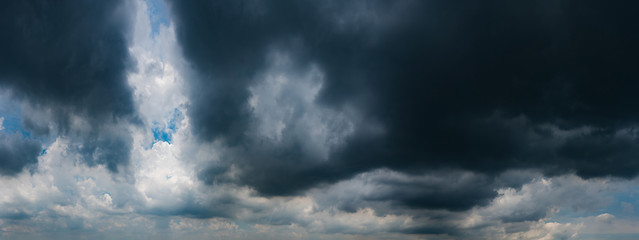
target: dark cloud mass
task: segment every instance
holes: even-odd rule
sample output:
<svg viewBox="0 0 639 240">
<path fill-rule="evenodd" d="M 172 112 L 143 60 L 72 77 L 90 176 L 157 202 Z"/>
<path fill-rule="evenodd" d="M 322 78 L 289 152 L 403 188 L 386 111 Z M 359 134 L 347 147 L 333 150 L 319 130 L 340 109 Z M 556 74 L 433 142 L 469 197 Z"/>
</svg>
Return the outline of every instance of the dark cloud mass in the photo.
<svg viewBox="0 0 639 240">
<path fill-rule="evenodd" d="M 77 136 L 80 143 L 86 140 L 90 145 L 96 135 L 102 135 L 102 125 L 111 124 L 134 115 L 131 91 L 126 80 L 126 72 L 131 62 L 128 51 L 127 29 L 129 14 L 121 1 L 55 1 L 38 0 L 34 1 L 4 1 L 0 10 L 0 31 L 3 36 L 0 40 L 0 86 L 10 89 L 13 96 L 28 103 L 32 108 L 23 110 L 22 126 L 36 135 L 47 135 L 53 133 Z M 97 163 L 104 163 L 114 170 L 112 166 L 128 161 L 128 153 L 120 154 L 116 152 L 127 152 L 130 146 L 121 142 L 131 141 L 125 137 L 100 146 L 108 152 L 99 155 L 105 155 Z M 87 120 L 90 134 L 74 133 L 73 116 L 78 116 Z M 95 147 L 84 148 L 87 157 L 96 156 Z M 117 159 L 111 158 L 114 154 L 119 155 Z"/>
<path fill-rule="evenodd" d="M 37 163 L 37 158 L 42 150 L 39 142 L 29 139 L 25 139 L 17 134 L 10 136 L 0 132 L 0 175 L 14 175 L 22 171 L 22 169 L 26 166 L 32 165 Z"/>
<path fill-rule="evenodd" d="M 551 174 L 574 172 L 583 177 L 613 176 L 632 177 L 639 173 L 637 136 L 634 128 L 639 121 L 636 109 L 639 72 L 637 15 L 633 12 L 639 5 L 636 1 L 607 2 L 589 1 L 319 1 L 169 1 L 177 28 L 177 36 L 185 54 L 199 75 L 199 80 L 192 83 L 190 116 L 196 132 L 204 140 L 224 139 L 231 148 L 238 149 L 226 157 L 242 171 L 240 181 L 267 195 L 287 195 L 323 182 L 336 181 L 366 170 L 382 167 L 411 172 L 442 168 L 456 168 L 480 172 L 493 176 L 509 169 L 536 168 Z M 360 128 L 339 148 L 332 151 L 327 161 L 316 161 L 317 156 L 300 150 L 300 139 L 272 147 L 247 133 L 252 119 L 248 101 L 250 94 L 248 88 L 257 81 L 256 76 L 267 68 L 266 57 L 273 49 L 290 54 L 299 70 L 315 63 L 326 74 L 317 104 L 339 111 L 354 105 L 368 119 L 378 119 L 385 128 L 385 134 L 372 137 Z M 419 196 L 408 196 L 406 204 L 424 207 L 441 207 L 439 202 L 430 202 Z M 220 170 L 203 173 L 204 180 L 212 180 Z M 464 195 L 452 194 L 450 198 L 469 199 Z M 452 205 L 447 208 L 465 207 L 470 204 Z"/>
</svg>

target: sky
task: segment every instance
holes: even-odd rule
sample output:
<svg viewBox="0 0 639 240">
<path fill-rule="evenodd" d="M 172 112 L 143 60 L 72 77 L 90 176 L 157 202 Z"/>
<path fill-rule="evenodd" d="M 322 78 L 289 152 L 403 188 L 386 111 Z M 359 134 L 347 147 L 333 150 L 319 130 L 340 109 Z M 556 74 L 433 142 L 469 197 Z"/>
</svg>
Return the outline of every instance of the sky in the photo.
<svg viewBox="0 0 639 240">
<path fill-rule="evenodd" d="M 639 99 L 639 33 L 636 1 L 544 0 L 535 1 L 339 0 L 224 1 L 136 0 L 91 1 L 10 0 L 0 3 L 0 226 L 0 239 L 505 239 L 638 239 L 639 235 Z"/>
</svg>

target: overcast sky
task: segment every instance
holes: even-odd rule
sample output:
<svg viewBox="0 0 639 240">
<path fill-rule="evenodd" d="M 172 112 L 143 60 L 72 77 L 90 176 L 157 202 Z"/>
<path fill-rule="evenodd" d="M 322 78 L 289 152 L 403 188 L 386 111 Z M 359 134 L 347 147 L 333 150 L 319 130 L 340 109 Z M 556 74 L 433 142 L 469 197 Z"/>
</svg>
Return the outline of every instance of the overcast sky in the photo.
<svg viewBox="0 0 639 240">
<path fill-rule="evenodd" d="M 532 1 L 325 0 L 235 1 L 128 0 L 96 1 L 8 0 L 0 5 L 0 239 L 639 239 L 639 137 L 639 1 L 544 0 Z"/>
</svg>

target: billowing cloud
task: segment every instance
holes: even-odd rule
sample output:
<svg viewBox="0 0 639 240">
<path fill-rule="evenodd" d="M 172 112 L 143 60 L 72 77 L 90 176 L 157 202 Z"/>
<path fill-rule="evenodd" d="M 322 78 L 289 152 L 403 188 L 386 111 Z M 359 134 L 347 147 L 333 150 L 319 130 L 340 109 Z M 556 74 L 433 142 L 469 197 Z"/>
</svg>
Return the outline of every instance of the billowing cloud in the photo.
<svg viewBox="0 0 639 240">
<path fill-rule="evenodd" d="M 10 91 L 14 98 L 23 102 L 22 117 L 22 126 L 35 135 L 46 136 L 50 134 L 65 136 L 77 139 L 79 151 L 85 154 L 88 164 L 105 164 L 111 171 L 118 172 L 118 166 L 127 164 L 131 142 L 130 137 L 122 134 L 111 134 L 112 126 L 135 117 L 135 112 L 130 89 L 126 80 L 126 72 L 132 68 L 128 48 L 128 21 L 130 14 L 125 2 L 118 1 L 106 3 L 89 1 L 74 2 L 70 1 L 55 2 L 49 1 L 11 1 L 4 3 L 0 14 L 0 30 L 4 36 L 0 42 L 0 48 L 4 55 L 0 60 L 0 86 Z"/>
<path fill-rule="evenodd" d="M 186 58 L 192 63 L 197 75 L 191 83 L 189 113 L 195 134 L 204 140 L 224 142 L 231 149 L 225 157 L 240 170 L 239 182 L 252 186 L 263 194 L 288 195 L 319 184 L 347 178 L 364 171 L 382 167 L 403 171 L 416 171 L 440 168 L 450 168 L 476 171 L 493 176 L 509 169 L 539 169 L 551 175 L 574 172 L 583 177 L 616 176 L 634 178 L 639 169 L 632 159 L 637 149 L 634 127 L 639 119 L 632 113 L 634 80 L 638 76 L 631 55 L 638 51 L 630 42 L 638 37 L 631 29 L 634 17 L 626 3 L 608 4 L 589 2 L 544 2 L 524 4 L 505 2 L 456 4 L 425 1 L 399 1 L 391 3 L 375 1 L 320 2 L 300 1 L 251 1 L 230 3 L 169 1 L 176 25 L 177 35 Z M 208 182 L 225 169 L 213 169 L 202 176 Z M 313 151 L 308 145 L 318 140 L 322 142 Z M 622 45 L 628 47 L 609 49 L 602 46 Z M 309 136 L 312 131 L 320 131 L 325 135 Z M 592 14 L 603 19 L 594 24 Z M 300 127 L 301 120 L 314 126 Z"/>
</svg>

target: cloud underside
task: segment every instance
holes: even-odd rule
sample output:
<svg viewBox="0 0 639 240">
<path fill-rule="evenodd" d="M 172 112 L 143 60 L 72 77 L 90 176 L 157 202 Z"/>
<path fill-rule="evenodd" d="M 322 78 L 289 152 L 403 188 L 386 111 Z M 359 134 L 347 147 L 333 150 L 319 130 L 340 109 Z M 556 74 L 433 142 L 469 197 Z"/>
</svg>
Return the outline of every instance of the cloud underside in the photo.
<svg viewBox="0 0 639 240">
<path fill-rule="evenodd" d="M 4 2 L 0 15 L 0 30 L 4 36 L 0 41 L 0 48 L 3 53 L 0 63 L 0 83 L 14 98 L 22 102 L 21 124 L 23 128 L 36 136 L 68 136 L 77 139 L 77 149 L 85 154 L 88 165 L 105 164 L 114 172 L 118 172 L 118 166 L 126 165 L 129 161 L 130 137 L 113 131 L 113 126 L 120 122 L 134 119 L 135 112 L 130 89 L 127 83 L 126 74 L 132 67 L 126 39 L 129 15 L 122 1 L 102 3 L 64 1 L 60 2 L 38 1 L 27 2 L 21 1 Z"/>
<path fill-rule="evenodd" d="M 632 213 L 636 201 L 614 198 L 621 192 L 633 192 L 639 170 L 639 115 L 634 112 L 639 84 L 637 15 L 633 11 L 639 3 L 603 3 L 592 1 L 511 2 L 365 1 L 162 1 L 52 2 L 41 0 L 5 2 L 0 10 L 0 175 L 0 237 L 30 238 L 42 233 L 63 233 L 60 228 L 87 235 L 113 231 L 117 237 L 140 238 L 139 230 L 182 237 L 221 238 L 340 238 L 527 239 L 568 239 L 616 224 L 615 231 L 634 233 L 635 219 L 624 213 L 603 213 L 612 204 Z M 171 19 L 157 20 L 157 11 L 168 11 Z"/>
<path fill-rule="evenodd" d="M 632 43 L 638 37 L 630 24 L 635 17 L 630 10 L 635 3 L 611 4 L 561 1 L 520 4 L 503 1 L 459 4 L 424 1 L 353 1 L 341 2 L 280 1 L 276 2 L 254 1 L 227 3 L 169 1 L 176 25 L 177 36 L 186 57 L 194 66 L 198 76 L 191 83 L 191 108 L 189 112 L 195 135 L 206 141 L 222 140 L 232 149 L 227 152 L 229 163 L 240 169 L 239 182 L 254 187 L 267 196 L 292 194 L 318 184 L 348 178 L 360 172 L 382 167 L 411 172 L 450 168 L 467 170 L 495 176 L 509 169 L 538 169 L 551 176 L 573 172 L 584 178 L 608 176 L 635 177 L 639 168 L 634 158 L 638 154 L 636 125 L 639 115 L 633 113 L 637 72 L 633 56 L 639 49 Z M 272 73 L 288 81 L 303 81 L 312 69 L 320 69 L 322 86 L 316 95 L 295 89 L 262 98 L 256 87 Z M 328 154 L 317 153 L 304 147 L 313 126 L 299 127 L 313 108 L 303 105 L 297 95 L 315 96 L 312 103 L 328 112 L 319 121 L 328 136 L 319 145 L 328 146 Z M 212 181 L 226 166 L 213 166 L 202 178 Z M 267 124 L 280 135 L 254 134 L 259 125 Z M 264 117 L 260 108 L 274 100 L 270 115 Z M 278 54 L 286 56 L 287 63 L 277 65 Z M 263 123 L 269 117 L 279 121 Z"/>
</svg>

